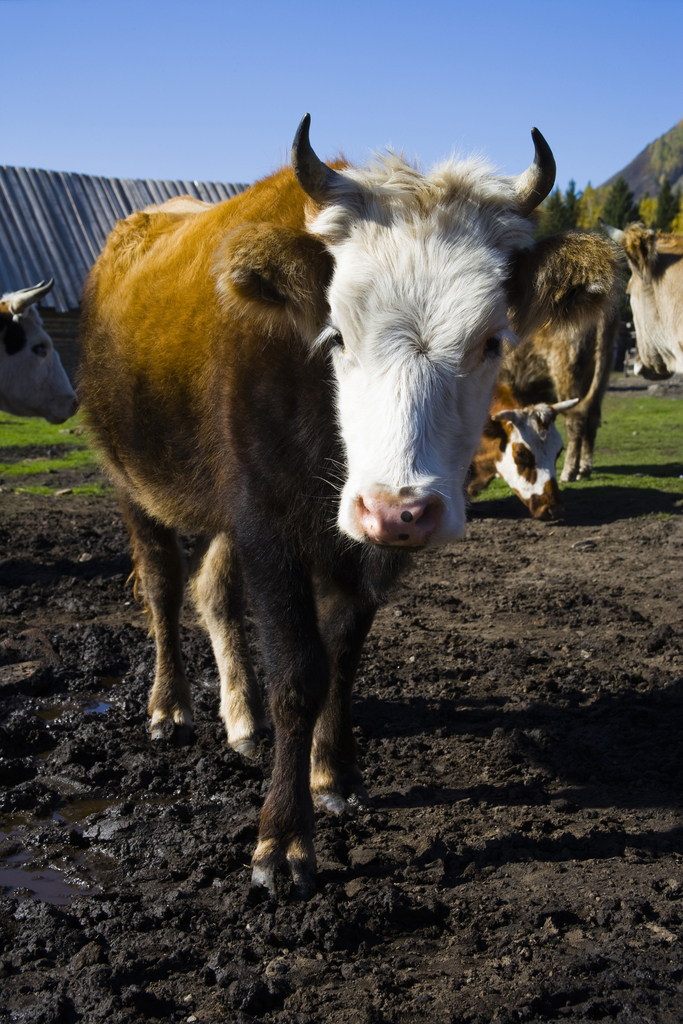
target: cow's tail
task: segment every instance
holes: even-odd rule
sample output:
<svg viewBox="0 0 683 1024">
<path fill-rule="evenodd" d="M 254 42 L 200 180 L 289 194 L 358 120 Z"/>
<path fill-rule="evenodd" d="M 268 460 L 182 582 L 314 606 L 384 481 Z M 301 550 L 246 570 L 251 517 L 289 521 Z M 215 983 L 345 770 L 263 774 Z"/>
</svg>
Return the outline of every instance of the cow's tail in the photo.
<svg viewBox="0 0 683 1024">
<path fill-rule="evenodd" d="M 592 408 L 596 402 L 600 403 L 607 386 L 614 361 L 614 344 L 619 325 L 619 310 L 616 304 L 602 312 L 597 320 L 595 328 L 594 351 L 594 371 L 592 381 L 586 394 L 572 410 L 572 416 L 580 416 Z"/>
<path fill-rule="evenodd" d="M 146 615 L 148 634 L 150 637 L 154 637 L 154 631 L 152 611 L 145 598 L 144 593 L 144 589 L 137 568 L 135 566 L 126 581 L 126 587 L 133 579 L 133 597 L 137 604 L 141 605 Z"/>
</svg>

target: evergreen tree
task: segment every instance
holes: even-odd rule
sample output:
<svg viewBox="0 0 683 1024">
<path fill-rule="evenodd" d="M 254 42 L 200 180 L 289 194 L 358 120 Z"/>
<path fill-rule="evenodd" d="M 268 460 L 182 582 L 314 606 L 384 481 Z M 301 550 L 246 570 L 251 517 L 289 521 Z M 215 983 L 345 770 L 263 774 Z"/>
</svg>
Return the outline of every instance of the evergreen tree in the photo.
<svg viewBox="0 0 683 1024">
<path fill-rule="evenodd" d="M 542 238 L 564 230 L 565 211 L 563 197 L 559 188 L 556 187 L 541 207 L 539 227 L 536 232 L 536 238 Z"/>
<path fill-rule="evenodd" d="M 603 207 L 602 217 L 608 224 L 621 229 L 625 228 L 627 224 L 638 219 L 639 213 L 638 208 L 634 203 L 634 197 L 625 179 L 620 176 L 609 191 Z"/>
<path fill-rule="evenodd" d="M 663 181 L 657 204 L 656 216 L 652 226 L 661 231 L 666 232 L 670 231 L 674 218 L 676 218 L 679 211 L 681 196 L 680 186 L 674 194 L 671 188 L 670 180 L 666 179 Z"/>
<path fill-rule="evenodd" d="M 576 182 L 572 179 L 569 183 L 567 191 L 564 198 L 564 222 L 563 229 L 567 229 L 576 228 L 579 215 L 579 197 L 576 192 Z"/>
</svg>

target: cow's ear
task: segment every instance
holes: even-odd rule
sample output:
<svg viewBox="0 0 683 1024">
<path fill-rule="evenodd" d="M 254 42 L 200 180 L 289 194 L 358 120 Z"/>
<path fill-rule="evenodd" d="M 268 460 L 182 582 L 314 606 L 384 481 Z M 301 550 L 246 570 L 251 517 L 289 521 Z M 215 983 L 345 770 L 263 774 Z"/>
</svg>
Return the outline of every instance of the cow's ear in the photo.
<svg viewBox="0 0 683 1024">
<path fill-rule="evenodd" d="M 587 328 L 600 313 L 611 311 L 618 305 L 620 290 L 619 276 L 620 254 L 618 246 L 596 234 L 570 231 L 542 239 L 534 248 L 517 253 L 513 258 L 508 279 L 509 313 L 511 327 L 519 336 L 528 337 L 542 327 L 560 328 L 569 327 L 580 329 Z"/>
<path fill-rule="evenodd" d="M 654 231 L 646 228 L 644 224 L 639 222 L 628 225 L 623 232 L 620 243 L 632 270 L 647 280 L 651 279 L 652 273 L 656 258 L 656 235 Z"/>
<path fill-rule="evenodd" d="M 327 313 L 326 291 L 332 272 L 332 258 L 320 240 L 305 232 L 263 223 L 252 223 L 234 230 L 224 238 L 219 248 L 214 266 L 217 292 L 222 305 L 231 311 L 258 321 L 260 329 L 270 333 L 292 330 L 310 340 L 316 338 L 323 326 Z"/>
</svg>

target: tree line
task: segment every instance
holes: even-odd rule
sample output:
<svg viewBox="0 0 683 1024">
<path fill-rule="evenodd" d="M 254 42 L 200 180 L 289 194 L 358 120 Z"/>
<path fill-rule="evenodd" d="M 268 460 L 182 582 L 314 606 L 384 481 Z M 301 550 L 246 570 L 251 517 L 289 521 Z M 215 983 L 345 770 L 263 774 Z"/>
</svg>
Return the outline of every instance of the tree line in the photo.
<svg viewBox="0 0 683 1024">
<path fill-rule="evenodd" d="M 589 182 L 583 192 L 577 193 L 575 181 L 571 180 L 564 194 L 556 187 L 541 206 L 537 237 L 542 237 L 576 227 L 589 230 L 598 227 L 598 217 L 615 227 L 622 228 L 634 221 L 642 221 L 646 226 L 665 232 L 683 232 L 683 199 L 680 185 L 674 192 L 669 179 L 664 180 L 658 197 L 654 198 L 647 192 L 637 204 L 626 180 L 620 176 L 611 188 L 595 190 Z"/>
</svg>

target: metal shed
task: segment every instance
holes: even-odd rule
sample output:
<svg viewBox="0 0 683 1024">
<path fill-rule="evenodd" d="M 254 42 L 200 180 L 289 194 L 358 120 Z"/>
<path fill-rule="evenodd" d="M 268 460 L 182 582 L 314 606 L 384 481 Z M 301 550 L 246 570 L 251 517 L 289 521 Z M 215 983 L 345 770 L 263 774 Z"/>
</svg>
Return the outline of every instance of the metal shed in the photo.
<svg viewBox="0 0 683 1024">
<path fill-rule="evenodd" d="M 209 202 L 220 202 L 244 190 L 248 185 L 176 180 L 148 180 L 108 178 L 72 173 L 4 166 L 0 166 L 0 294 L 22 288 L 52 276 L 55 280 L 55 288 L 43 301 L 41 308 L 50 307 L 59 314 L 78 309 L 83 281 L 116 221 L 145 206 L 185 194 Z"/>
</svg>

